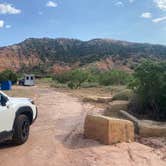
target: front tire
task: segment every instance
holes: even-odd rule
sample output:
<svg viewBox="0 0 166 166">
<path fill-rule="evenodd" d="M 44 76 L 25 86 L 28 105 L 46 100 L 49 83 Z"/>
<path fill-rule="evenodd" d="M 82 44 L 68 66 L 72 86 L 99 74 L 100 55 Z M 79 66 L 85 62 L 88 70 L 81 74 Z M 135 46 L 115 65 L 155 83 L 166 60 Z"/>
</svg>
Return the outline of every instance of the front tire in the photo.
<svg viewBox="0 0 166 166">
<path fill-rule="evenodd" d="M 25 115 L 19 115 L 16 119 L 14 126 L 13 142 L 18 145 L 20 145 L 26 142 L 29 136 L 30 122 L 27 116 Z"/>
</svg>

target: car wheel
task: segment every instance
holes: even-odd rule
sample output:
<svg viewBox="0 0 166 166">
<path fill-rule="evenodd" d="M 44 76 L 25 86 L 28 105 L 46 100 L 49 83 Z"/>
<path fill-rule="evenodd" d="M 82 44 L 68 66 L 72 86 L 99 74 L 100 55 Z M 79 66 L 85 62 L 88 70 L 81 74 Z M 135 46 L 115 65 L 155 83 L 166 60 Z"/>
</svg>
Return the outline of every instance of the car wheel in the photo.
<svg viewBox="0 0 166 166">
<path fill-rule="evenodd" d="M 20 145 L 26 142 L 29 136 L 29 132 L 30 124 L 28 117 L 25 115 L 19 115 L 16 119 L 14 126 L 13 140 L 15 144 L 16 143 L 18 145 Z"/>
</svg>

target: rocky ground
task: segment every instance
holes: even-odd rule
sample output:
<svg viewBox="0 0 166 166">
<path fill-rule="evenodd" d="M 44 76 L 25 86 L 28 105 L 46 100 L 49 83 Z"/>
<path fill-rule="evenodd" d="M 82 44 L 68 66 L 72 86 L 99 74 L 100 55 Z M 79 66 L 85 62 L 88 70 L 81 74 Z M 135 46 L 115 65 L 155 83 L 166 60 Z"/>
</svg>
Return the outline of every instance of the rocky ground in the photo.
<svg viewBox="0 0 166 166">
<path fill-rule="evenodd" d="M 95 141 L 84 139 L 83 134 L 83 127 L 84 119 L 87 113 L 96 112 L 103 112 L 100 109 L 87 103 L 86 104 L 82 103 L 79 99 L 65 93 L 57 91 L 47 87 L 15 87 L 14 92 L 16 94 L 20 92 L 29 96 L 35 98 L 39 113 L 37 121 L 32 125 L 29 139 L 23 146 L 12 146 L 10 143 L 0 144 L 0 165 L 5 166 L 43 166 L 102 166 L 123 166 L 121 165 L 130 166 L 166 166 L 166 138 L 137 138 L 137 141 L 132 143 L 123 143 L 111 146 L 102 145 Z"/>
</svg>

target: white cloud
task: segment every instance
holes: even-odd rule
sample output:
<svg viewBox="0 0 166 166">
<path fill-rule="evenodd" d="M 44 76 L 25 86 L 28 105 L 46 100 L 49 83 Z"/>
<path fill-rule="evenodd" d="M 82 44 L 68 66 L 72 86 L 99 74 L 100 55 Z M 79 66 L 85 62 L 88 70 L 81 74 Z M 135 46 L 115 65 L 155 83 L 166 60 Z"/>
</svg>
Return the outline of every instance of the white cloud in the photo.
<svg viewBox="0 0 166 166">
<path fill-rule="evenodd" d="M 152 22 L 157 23 L 161 22 L 166 21 L 166 16 L 164 17 L 157 18 L 152 20 Z"/>
<path fill-rule="evenodd" d="M 21 13 L 21 10 L 20 9 L 16 9 L 15 7 L 10 4 L 4 3 L 5 4 L 1 3 L 0 4 L 0 14 L 17 14 Z"/>
<path fill-rule="evenodd" d="M 152 14 L 149 12 L 145 12 L 143 13 L 142 13 L 141 17 L 143 18 L 147 18 L 147 19 L 152 17 Z"/>
<path fill-rule="evenodd" d="M 46 4 L 47 7 L 54 7 L 54 8 L 58 6 L 58 4 L 57 3 L 52 1 L 48 1 Z"/>
<path fill-rule="evenodd" d="M 9 29 L 13 26 L 10 25 L 5 25 L 5 28 Z"/>
<path fill-rule="evenodd" d="M 129 0 L 129 3 L 132 3 L 136 0 Z"/>
<path fill-rule="evenodd" d="M 156 2 L 157 7 L 161 9 L 162 10 L 166 10 L 166 0 L 154 0 L 155 4 Z"/>
<path fill-rule="evenodd" d="M 4 21 L 2 20 L 0 20 L 0 28 L 3 28 L 4 26 Z"/>
<path fill-rule="evenodd" d="M 123 2 L 121 1 L 117 1 L 116 3 L 115 1 L 115 6 L 124 6 Z"/>
</svg>

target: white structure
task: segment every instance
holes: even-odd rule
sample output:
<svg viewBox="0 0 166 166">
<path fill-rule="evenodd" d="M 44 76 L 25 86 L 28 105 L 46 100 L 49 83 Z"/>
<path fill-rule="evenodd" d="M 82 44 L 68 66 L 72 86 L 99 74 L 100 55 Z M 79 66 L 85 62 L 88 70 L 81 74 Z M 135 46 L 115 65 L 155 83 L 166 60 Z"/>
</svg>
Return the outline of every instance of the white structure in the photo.
<svg viewBox="0 0 166 166">
<path fill-rule="evenodd" d="M 25 74 L 24 77 L 24 85 L 27 86 L 34 86 L 35 84 L 35 75 L 31 74 Z"/>
</svg>

